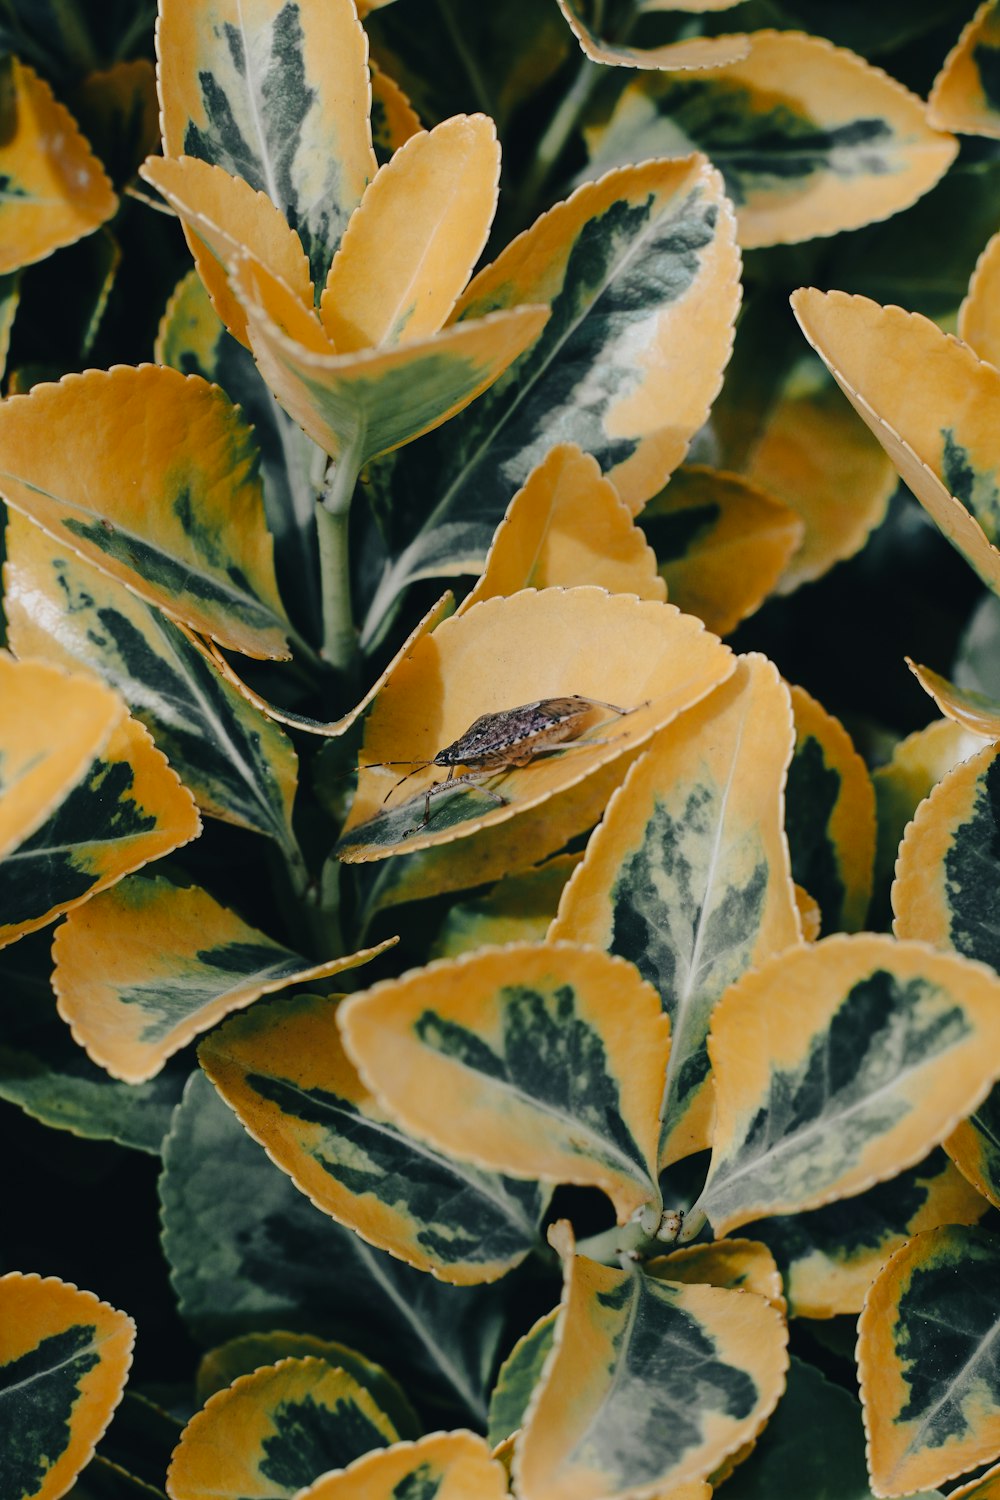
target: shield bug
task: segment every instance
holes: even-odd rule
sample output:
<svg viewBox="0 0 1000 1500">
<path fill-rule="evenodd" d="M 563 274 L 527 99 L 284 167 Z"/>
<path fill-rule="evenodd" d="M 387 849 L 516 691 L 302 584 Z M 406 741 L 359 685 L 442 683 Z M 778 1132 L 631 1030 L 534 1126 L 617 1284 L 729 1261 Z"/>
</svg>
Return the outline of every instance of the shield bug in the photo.
<svg viewBox="0 0 1000 1500">
<path fill-rule="evenodd" d="M 384 801 L 407 779 L 432 765 L 449 769 L 445 780 L 432 783 L 424 792 L 424 816 L 418 827 L 424 827 L 429 820 L 431 798 L 459 785 L 478 785 L 484 779 L 526 765 L 536 758 L 573 748 L 573 742 L 581 739 L 594 710 L 606 710 L 621 718 L 635 711 L 578 694 L 539 700 L 479 716 L 461 736 L 438 751 L 432 759 L 413 764 L 414 768 L 392 786 Z M 498 805 L 506 805 L 507 799 L 493 789 L 481 788 Z M 607 740 L 589 738 L 578 747 L 611 743 Z M 389 765 L 412 764 L 407 762 L 384 762 Z M 459 767 L 466 767 L 462 775 L 455 774 Z"/>
</svg>

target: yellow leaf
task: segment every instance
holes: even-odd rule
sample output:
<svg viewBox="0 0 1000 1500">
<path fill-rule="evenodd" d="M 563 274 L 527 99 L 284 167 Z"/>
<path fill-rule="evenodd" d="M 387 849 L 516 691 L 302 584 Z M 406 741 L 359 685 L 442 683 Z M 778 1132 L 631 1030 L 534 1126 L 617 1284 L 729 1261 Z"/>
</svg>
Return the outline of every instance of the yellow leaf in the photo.
<svg viewBox="0 0 1000 1500">
<path fill-rule="evenodd" d="M 315 442 L 337 459 L 347 451 L 361 464 L 438 426 L 479 396 L 537 338 L 549 315 L 546 307 L 520 307 L 471 321 L 401 347 L 339 355 L 320 325 L 285 286 L 254 261 L 245 257 L 236 267 L 232 280 L 246 313 L 250 342 L 261 373 L 281 403 Z"/>
<path fill-rule="evenodd" d="M 256 657 L 286 657 L 288 627 L 275 581 L 272 538 L 265 527 L 258 452 L 240 413 L 216 385 L 155 365 L 68 375 L 58 384 L 46 383 L 0 404 L 0 492 L 8 503 L 40 525 L 49 535 L 175 618 L 231 648 Z"/>
<path fill-rule="evenodd" d="M 483 115 L 448 118 L 428 133 L 413 135 L 375 175 L 352 217 L 332 264 L 321 301 L 321 319 L 338 354 L 411 343 L 437 333 L 451 312 L 485 246 L 497 201 L 501 153 L 493 122 Z"/>
<path fill-rule="evenodd" d="M 796 884 L 794 888 L 795 903 L 798 910 L 804 941 L 813 942 L 819 938 L 821 929 L 822 915 L 818 902 L 801 886 Z"/>
<path fill-rule="evenodd" d="M 72 673 L 38 661 L 17 661 L 0 651 L 0 698 L 4 710 L 0 720 L 0 858 L 32 835 L 83 776 L 127 714 L 119 696 L 85 673 Z"/>
<path fill-rule="evenodd" d="M 984 0 L 964 29 L 934 81 L 928 101 L 928 118 L 932 124 L 942 129 L 997 138 L 1000 134 L 1000 100 L 997 96 L 996 75 L 997 56 L 1000 51 L 1000 5 L 997 0 Z"/>
<path fill-rule="evenodd" d="M 522 589 L 596 584 L 613 593 L 632 593 L 643 599 L 666 600 L 667 589 L 656 571 L 656 557 L 611 482 L 604 478 L 595 459 L 570 443 L 554 446 L 514 497 L 494 537 L 482 575 L 457 612 L 462 615 L 482 599 L 510 595 Z"/>
<path fill-rule="evenodd" d="M 447 1433 L 434 1433 L 415 1442 L 397 1443 L 387 1450 L 362 1457 L 340 1472 L 324 1476 L 299 1494 L 296 1500 L 396 1500 L 409 1493 L 433 1496 L 433 1500 L 506 1500 L 508 1493 L 505 1471 L 493 1458 L 482 1438 L 470 1432 L 456 1431 Z"/>
<path fill-rule="evenodd" d="M 959 310 L 958 321 L 959 336 L 974 349 L 978 357 L 1000 368 L 1000 232 L 990 239 L 980 256 L 969 284 L 968 293 Z"/>
<path fill-rule="evenodd" d="M 315 284 L 322 284 L 341 233 L 376 168 L 370 137 L 367 41 L 351 0 L 300 0 L 292 7 L 283 0 L 208 0 L 194 8 L 188 0 L 161 0 L 157 37 L 158 73 L 164 151 L 167 156 L 194 155 L 246 180 L 253 189 L 265 192 L 302 240 Z"/>
<path fill-rule="evenodd" d="M 114 180 L 120 184 L 132 179 L 143 159 L 159 147 L 159 121 L 154 64 L 147 58 L 142 57 L 115 63 L 108 68 L 88 74 L 75 92 L 72 101 L 92 146 Z"/>
<path fill-rule="evenodd" d="M 654 1258 L 645 1264 L 646 1273 L 668 1282 L 713 1286 L 753 1292 L 767 1300 L 782 1316 L 787 1311 L 781 1274 L 773 1255 L 766 1245 L 754 1240 L 733 1238 L 700 1245 L 686 1246 L 668 1255 Z"/>
<path fill-rule="evenodd" d="M 643 69 L 681 71 L 718 68 L 746 57 L 750 51 L 749 38 L 739 35 L 715 37 L 696 37 L 656 47 L 639 47 L 601 39 L 587 23 L 585 17 L 588 8 L 584 0 L 559 0 L 560 9 L 586 56 L 593 62 L 609 65 Z M 669 8 L 686 9 L 712 8 L 710 0 L 708 5 L 681 5 Z M 734 0 L 723 0 L 727 4 Z"/>
<path fill-rule="evenodd" d="M 1000 371 L 977 359 L 972 350 L 919 314 L 909 314 L 896 307 L 882 307 L 864 297 L 801 288 L 792 295 L 792 307 L 808 340 L 825 361 L 845 394 L 885 449 L 902 478 L 945 535 L 991 589 L 1000 589 L 1000 554 L 992 538 L 998 537 L 1000 449 L 995 413 L 1000 405 Z"/>
<path fill-rule="evenodd" d="M 59 1500 L 90 1459 L 121 1398 L 132 1359 L 135 1330 L 133 1320 L 88 1292 L 55 1278 L 12 1272 L 0 1278 L 0 1431 L 4 1432 L 3 1480 L 12 1500 Z"/>
<path fill-rule="evenodd" d="M 353 862 L 431 847 L 502 822 L 580 781 L 604 764 L 635 748 L 731 674 L 732 655 L 694 619 L 668 605 L 586 588 L 531 591 L 485 601 L 421 639 L 384 687 L 368 717 L 357 792 L 339 847 L 341 857 Z M 440 778 L 433 757 L 464 734 L 480 716 L 575 694 L 628 711 L 620 719 L 597 708 L 591 725 L 606 724 L 606 733 L 578 738 L 558 753 L 541 756 L 502 775 L 501 790 L 485 792 L 463 783 L 426 805 L 427 792 Z M 400 769 L 388 761 L 424 768 L 400 786 Z M 430 817 L 420 827 L 425 805 Z"/>
<path fill-rule="evenodd" d="M 371 124 L 374 151 L 380 162 L 384 162 L 410 138 L 422 130 L 420 118 L 402 89 L 386 71 L 371 61 L 369 65 L 372 91 Z"/>
<path fill-rule="evenodd" d="M 344 1001 L 338 1017 L 345 1046 L 364 1079 L 388 1111 L 419 1138 L 478 1166 L 525 1178 L 597 1186 L 612 1197 L 620 1223 L 649 1202 L 659 1202 L 656 1185 L 657 1115 L 670 1046 L 670 1028 L 656 995 L 631 966 L 594 951 L 561 944 L 514 944 L 436 963 Z"/>
<path fill-rule="evenodd" d="M 947 718 L 979 739 L 1000 740 L 1000 703 L 975 689 L 961 688 L 933 670 L 914 663 L 907 657 L 907 663 L 917 680 Z"/>
<path fill-rule="evenodd" d="M 308 262 L 300 238 L 264 191 L 255 191 L 248 183 L 220 168 L 192 156 L 173 158 L 148 157 L 140 173 L 166 200 L 180 217 L 197 269 L 219 316 L 234 337 L 249 348 L 245 312 L 229 285 L 228 270 L 241 254 L 249 253 L 287 286 L 309 309 L 313 306 L 313 289 Z"/>
<path fill-rule="evenodd" d="M 666 583 L 669 598 L 683 610 L 701 618 L 709 629 L 721 635 L 729 634 L 772 593 L 804 535 L 804 525 L 795 510 L 738 475 L 694 465 L 678 468 L 664 489 L 650 501 L 637 520 L 657 556 L 660 574 Z"/>
<path fill-rule="evenodd" d="M 137 1084 L 157 1075 L 172 1054 L 234 1010 L 246 1007 L 262 995 L 331 976 L 371 961 L 397 940 L 315 965 L 253 928 L 198 887 L 176 885 L 164 878 L 126 880 L 73 912 L 56 932 L 52 981 L 60 1014 L 88 1055 L 114 1077 Z"/>
<path fill-rule="evenodd" d="M 140 723 L 125 716 L 82 777 L 31 836 L 23 839 L 0 860 L 0 947 L 38 929 L 134 871 L 190 841 L 202 831 L 195 803 Z"/>
<path fill-rule="evenodd" d="M 0 178 L 4 188 L 0 212 L 0 275 L 37 261 L 93 232 L 115 214 L 119 203 L 108 179 L 68 111 L 55 100 L 48 85 L 10 53 L 0 61 L 0 87 L 3 93 L 4 126 L 0 149 Z"/>
</svg>

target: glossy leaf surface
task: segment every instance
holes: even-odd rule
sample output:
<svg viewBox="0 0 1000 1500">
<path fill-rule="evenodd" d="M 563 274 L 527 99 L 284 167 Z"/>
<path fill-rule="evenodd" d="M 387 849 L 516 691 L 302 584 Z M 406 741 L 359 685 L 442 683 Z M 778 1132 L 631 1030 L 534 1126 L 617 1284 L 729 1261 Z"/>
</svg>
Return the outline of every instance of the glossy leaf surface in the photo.
<svg viewBox="0 0 1000 1500">
<path fill-rule="evenodd" d="M 87 902 L 60 927 L 53 948 L 53 983 L 62 1016 L 90 1057 L 122 1080 L 138 1084 L 160 1072 L 168 1057 L 232 1011 L 249 1005 L 261 995 L 331 976 L 373 959 L 386 945 L 315 965 L 247 924 L 197 886 L 179 886 L 163 878 L 136 877 Z"/>
<path fill-rule="evenodd" d="M 317 1210 L 246 1132 L 201 1072 L 192 1075 L 165 1147 L 161 1185 L 165 1247 L 183 1315 L 199 1339 L 214 1341 L 250 1329 L 288 1328 L 338 1334 L 363 1348 L 419 1387 L 423 1399 L 452 1418 L 456 1407 L 466 1419 L 486 1423 L 485 1395 L 502 1329 L 501 1301 L 491 1288 L 453 1288 L 377 1250 Z"/>
<path fill-rule="evenodd" d="M 940 1483 L 995 1458 L 1000 1442 L 1000 1375 L 995 1348 L 997 1322 L 1000 1315 L 996 1290 L 1000 1253 L 995 1236 L 973 1227 L 945 1226 L 916 1237 L 891 1258 L 869 1294 L 859 1325 L 859 1373 L 869 1441 L 869 1465 L 877 1493 L 893 1496 Z"/>
<path fill-rule="evenodd" d="M 699 1203 L 719 1235 L 766 1214 L 800 1212 L 860 1192 L 918 1162 L 982 1101 L 989 1087 L 995 1033 L 1000 1033 L 999 981 L 984 968 L 913 943 L 896 943 L 884 936 L 836 937 L 782 954 L 740 981 L 715 1009 L 709 1048 L 715 1076 L 717 1119 L 710 1172 Z"/>
<path fill-rule="evenodd" d="M 564 1252 L 566 1285 L 551 1356 L 517 1444 L 514 1473 L 519 1492 L 529 1500 L 594 1500 L 607 1495 L 645 1495 L 703 1476 L 756 1433 L 780 1397 L 787 1364 L 785 1326 L 776 1311 L 755 1294 L 663 1282 L 635 1268 L 619 1270 Z"/>
<path fill-rule="evenodd" d="M 82 666 L 93 670 L 123 696 L 205 812 L 293 846 L 290 821 L 298 774 L 297 756 L 285 734 L 244 700 L 182 629 L 161 613 L 14 511 L 7 519 L 4 605 L 11 646 L 21 656 L 38 657 L 68 668 Z"/>
<path fill-rule="evenodd" d="M 345 1001 L 338 1017 L 345 1044 L 363 1077 L 387 1109 L 417 1136 L 480 1166 L 528 1178 L 600 1187 L 613 1199 L 620 1221 L 656 1198 L 656 1118 L 669 1051 L 670 1029 L 654 993 L 625 962 L 569 945 L 518 944 L 434 964 Z"/>
<path fill-rule="evenodd" d="M 4 183 L 0 214 L 0 275 L 37 261 L 95 231 L 114 214 L 119 203 L 107 177 L 69 112 L 55 99 L 47 83 L 14 56 L 7 54 L 0 65 L 0 80 L 4 103 L 4 129 L 0 149 L 0 179 Z"/>
<path fill-rule="evenodd" d="M 120 1399 L 131 1362 L 135 1330 L 132 1320 L 91 1294 L 57 1279 L 11 1272 L 0 1278 L 0 1425 L 4 1434 L 3 1468 L 0 1472 L 0 1492 L 8 1500 L 58 1500 L 91 1456 Z"/>
<path fill-rule="evenodd" d="M 1000 485 L 997 478 L 998 448 L 993 414 L 1000 399 L 1000 372 L 975 357 L 973 351 L 918 314 L 908 314 L 895 307 L 882 308 L 866 298 L 802 289 L 793 294 L 793 308 L 806 336 L 826 362 L 844 393 L 886 450 L 903 480 L 945 535 L 992 590 L 1000 589 L 1000 555 L 993 539 L 1000 538 Z"/>
<path fill-rule="evenodd" d="M 462 1286 L 493 1279 L 515 1266 L 537 1243 L 537 1224 L 548 1198 L 534 1183 L 513 1182 L 467 1166 L 431 1149 L 400 1127 L 359 1076 L 339 1042 L 336 1001 L 306 996 L 254 1010 L 230 1022 L 200 1047 L 204 1069 L 254 1137 L 312 1201 L 373 1244 L 419 1268 Z"/>
<path fill-rule="evenodd" d="M 398 1437 L 395 1428 L 370 1395 L 352 1376 L 319 1358 L 288 1358 L 239 1377 L 230 1387 L 215 1394 L 186 1426 L 172 1458 L 166 1485 L 170 1500 L 227 1500 L 274 1500 L 295 1495 L 328 1469 L 342 1468 L 371 1449 L 385 1447 Z"/>
<path fill-rule="evenodd" d="M 774 667 L 761 656 L 739 658 L 736 671 L 722 688 L 655 738 L 647 754 L 633 766 L 588 845 L 584 860 L 564 893 L 550 937 L 595 945 L 629 960 L 658 992 L 671 1024 L 672 1048 L 661 1110 L 660 1166 L 710 1145 L 713 1107 L 706 1042 L 714 1004 L 744 971 L 801 939 L 783 829 L 782 788 L 793 745 L 789 696 Z"/>
<path fill-rule="evenodd" d="M 637 520 L 656 556 L 671 602 L 702 619 L 707 628 L 723 636 L 735 629 L 742 619 L 753 613 L 777 585 L 802 539 L 805 526 L 793 509 L 736 475 L 693 465 L 677 469 L 666 487 L 648 503 Z"/>
<path fill-rule="evenodd" d="M 998 60 L 1000 56 L 1000 6 L 996 0 L 985 0 L 965 28 L 934 82 L 928 101 L 928 117 L 937 128 L 996 138 L 1000 136 L 1000 82 L 998 78 Z"/>
<path fill-rule="evenodd" d="M 584 588 L 531 591 L 482 602 L 463 616 L 444 621 L 432 635 L 423 637 L 382 690 L 368 718 L 357 793 L 337 851 L 348 861 L 382 858 L 391 853 L 430 847 L 503 822 L 581 781 L 604 764 L 634 749 L 731 674 L 734 658 L 694 617 L 680 615 L 672 606 Z M 562 753 L 537 757 L 494 781 L 495 796 L 464 783 L 430 803 L 426 825 L 421 826 L 428 787 L 442 778 L 432 758 L 466 732 L 478 717 L 565 694 L 580 695 L 630 712 L 618 718 L 597 707 L 585 729 Z M 398 788 L 399 768 L 384 764 L 393 761 L 428 765 Z"/>
<path fill-rule="evenodd" d="M 927 126 L 922 101 L 880 70 L 824 39 L 786 31 L 755 31 L 750 38 L 750 56 L 700 77 L 642 74 L 623 91 L 607 123 L 588 133 L 594 175 L 622 161 L 693 149 L 703 150 L 722 172 L 738 217 L 740 241 L 744 248 L 789 243 L 864 225 L 907 207 L 939 181 L 958 149 L 954 139 Z"/>
<path fill-rule="evenodd" d="M 168 156 L 193 155 L 246 180 L 252 189 L 265 192 L 298 234 L 308 255 L 313 280 L 321 285 L 346 224 L 375 170 L 368 115 L 367 42 L 351 0 L 214 0 L 194 11 L 186 0 L 161 0 L 157 41 L 164 150 Z"/>
<path fill-rule="evenodd" d="M 786 825 L 794 879 L 819 903 L 823 918 L 822 929 L 825 935 L 838 930 L 856 931 L 864 926 L 871 895 L 876 833 L 874 792 L 865 765 L 840 722 L 799 686 L 791 689 L 796 734 L 794 755 L 789 769 L 786 796 Z"/>
<path fill-rule="evenodd" d="M 272 541 L 265 528 L 256 447 L 238 409 L 218 390 L 196 376 L 185 378 L 169 369 L 149 365 L 67 376 L 58 384 L 43 384 L 0 405 L 0 491 L 6 501 L 45 529 L 52 536 L 168 614 L 235 650 L 259 657 L 287 656 L 284 613 L 274 578 Z M 55 445 L 47 437 L 57 426 L 62 437 Z"/>
<path fill-rule="evenodd" d="M 83 778 L 36 831 L 0 861 L 0 947 L 34 931 L 147 863 L 192 840 L 202 826 L 193 801 L 143 727 L 128 718 L 114 732 L 106 748 L 94 759 Z"/>
<path fill-rule="evenodd" d="M 656 557 L 612 484 L 602 476 L 595 459 L 572 444 L 559 444 L 551 449 L 512 500 L 492 542 L 481 577 L 460 606 L 459 614 L 486 598 L 509 595 L 521 589 L 594 584 L 613 592 L 632 593 L 643 599 L 665 600 L 668 592 L 656 569 Z"/>
<path fill-rule="evenodd" d="M 504 1500 L 508 1493 L 505 1470 L 491 1459 L 489 1448 L 477 1434 L 460 1432 L 434 1433 L 414 1443 L 397 1443 L 388 1451 L 372 1454 L 358 1460 L 341 1473 L 325 1476 L 302 1493 L 301 1500 L 394 1500 L 411 1494 L 436 1500 Z"/>
<path fill-rule="evenodd" d="M 384 507 L 424 516 L 420 530 L 394 562 L 371 609 L 375 618 L 406 582 L 445 571 L 477 571 L 507 504 L 554 442 L 574 443 L 593 456 L 634 514 L 658 490 L 682 459 L 720 387 L 740 294 L 733 222 L 718 174 L 699 158 L 627 166 L 585 186 L 537 220 L 474 279 L 461 299 L 452 321 L 458 327 L 498 310 L 543 304 L 552 310 L 542 335 L 462 421 L 423 446 L 406 466 L 374 476 Z M 430 516 L 418 490 L 430 477 L 439 497 Z"/>
</svg>

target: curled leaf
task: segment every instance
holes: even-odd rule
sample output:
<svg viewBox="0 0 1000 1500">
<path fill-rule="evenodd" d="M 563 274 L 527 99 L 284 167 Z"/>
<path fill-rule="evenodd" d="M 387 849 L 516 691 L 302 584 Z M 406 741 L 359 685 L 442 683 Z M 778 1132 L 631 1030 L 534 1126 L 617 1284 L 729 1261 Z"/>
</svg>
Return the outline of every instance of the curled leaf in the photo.
<svg viewBox="0 0 1000 1500">
<path fill-rule="evenodd" d="M 593 62 L 614 66 L 670 71 L 686 71 L 720 67 L 746 57 L 750 49 L 749 38 L 742 36 L 698 37 L 653 47 L 642 47 L 600 38 L 588 23 L 589 6 L 586 0 L 559 0 L 560 9 L 586 56 Z"/>
<path fill-rule="evenodd" d="M 959 310 L 958 331 L 961 338 L 974 349 L 978 357 L 1000 368 L 1000 318 L 997 313 L 1000 302 L 1000 232 L 991 238 L 978 259 L 967 294 Z"/>
<path fill-rule="evenodd" d="M 1000 55 L 1000 5 L 997 0 L 984 0 L 964 29 L 934 81 L 928 101 L 928 119 L 939 128 L 957 132 L 1000 138 L 1000 89 L 997 66 Z"/>
<path fill-rule="evenodd" d="M 368 1455 L 354 1462 L 342 1472 L 325 1476 L 300 1494 L 299 1500 L 395 1500 L 408 1495 L 433 1496 L 433 1500 L 504 1500 L 509 1493 L 504 1468 L 494 1461 L 484 1440 L 472 1432 L 456 1431 L 447 1433 L 434 1433 L 413 1443 L 397 1443 L 389 1450 Z"/>
</svg>

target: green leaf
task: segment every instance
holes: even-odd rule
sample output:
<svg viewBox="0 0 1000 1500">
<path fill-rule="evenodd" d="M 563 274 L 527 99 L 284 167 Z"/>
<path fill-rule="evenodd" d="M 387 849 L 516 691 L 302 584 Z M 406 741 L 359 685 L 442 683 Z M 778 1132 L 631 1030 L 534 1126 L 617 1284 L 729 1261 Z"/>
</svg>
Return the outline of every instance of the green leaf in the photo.
<svg viewBox="0 0 1000 1500">
<path fill-rule="evenodd" d="M 995 1458 L 1000 1447 L 1000 1360 L 996 1348 L 996 1331 L 1000 1316 L 1000 1241 L 981 1229 L 949 1225 L 915 1237 L 887 1263 L 869 1295 L 859 1325 L 859 1373 L 869 1439 L 869 1464 L 873 1486 L 880 1494 L 897 1495 L 944 1482 Z"/>
<path fill-rule="evenodd" d="M 740 657 L 733 677 L 710 697 L 658 735 L 649 751 L 633 766 L 588 845 L 584 860 L 565 893 L 549 938 L 592 944 L 629 960 L 658 992 L 671 1024 L 672 1046 L 661 1108 L 660 1166 L 710 1145 L 713 1106 L 706 1043 L 714 1004 L 742 973 L 802 938 L 782 824 L 782 788 L 792 749 L 791 708 L 787 689 L 765 657 Z"/>
<path fill-rule="evenodd" d="M 373 471 L 373 504 L 391 520 L 393 535 L 412 537 L 384 575 L 369 613 L 365 639 L 375 636 L 401 587 L 421 577 L 478 569 L 511 497 L 554 443 L 572 442 L 593 455 L 634 513 L 660 488 L 706 417 L 729 353 L 740 288 L 732 222 L 717 173 L 698 159 L 626 167 L 586 186 L 542 217 L 472 281 L 455 311 L 454 326 L 499 310 L 540 303 L 552 308 L 549 322 L 532 346 L 469 412 L 398 460 L 385 462 Z M 439 498 L 429 516 L 425 508 L 428 491 Z"/>
<path fill-rule="evenodd" d="M 500 1444 L 521 1427 L 534 1390 L 541 1376 L 544 1364 L 554 1346 L 556 1320 L 559 1313 L 557 1309 L 540 1318 L 515 1345 L 501 1366 L 490 1399 L 488 1438 L 492 1446 Z"/>
<path fill-rule="evenodd" d="M 276 573 L 283 598 L 288 599 L 290 616 L 319 639 L 322 618 L 315 530 L 316 475 L 325 469 L 325 456 L 274 400 L 250 353 L 229 334 L 214 309 L 196 270 L 190 271 L 177 286 L 161 320 L 154 358 L 186 375 L 196 374 L 219 385 L 240 407 L 253 428 L 260 453 L 260 467 L 266 523 L 274 539 Z"/>
<path fill-rule="evenodd" d="M 726 1500 L 773 1500 L 784 1493 L 814 1500 L 874 1500 L 866 1468 L 864 1431 L 860 1404 L 846 1389 L 829 1381 L 812 1365 L 791 1357 L 786 1391 L 752 1452 L 726 1483 Z M 913 1500 L 936 1500 L 937 1492 L 924 1491 Z"/>
<path fill-rule="evenodd" d="M 205 812 L 271 837 L 294 855 L 295 843 L 290 824 L 298 776 L 298 757 L 284 732 L 247 702 L 189 637 L 165 615 L 86 562 L 25 518 L 13 513 L 8 517 L 4 604 L 12 649 L 20 656 L 38 658 L 71 668 L 82 665 L 95 671 L 124 698 Z"/>
<path fill-rule="evenodd" d="M 555 1330 L 554 1347 L 516 1448 L 514 1473 L 519 1493 L 529 1500 L 594 1500 L 607 1495 L 644 1495 L 705 1476 L 755 1435 L 771 1413 L 784 1387 L 787 1331 L 777 1311 L 755 1293 L 660 1281 L 634 1266 L 622 1271 L 573 1254 L 561 1225 L 566 1287 Z"/>
<path fill-rule="evenodd" d="M 992 1075 L 989 1059 L 1000 1058 L 1000 982 L 982 966 L 914 944 L 868 934 L 835 938 L 784 953 L 743 978 L 716 1007 L 709 1048 L 715 1074 L 717 1121 L 710 1172 L 698 1203 L 688 1216 L 685 1233 L 690 1236 L 707 1215 L 719 1235 L 767 1214 L 797 1212 L 859 1193 L 919 1161 L 985 1098 Z"/>
<path fill-rule="evenodd" d="M 288 1500 L 330 1469 L 342 1469 L 367 1452 L 392 1444 L 399 1434 L 369 1392 L 349 1374 L 317 1358 L 287 1358 L 239 1377 L 232 1385 L 216 1393 L 185 1427 L 171 1461 L 166 1481 L 172 1500 Z M 219 1453 L 227 1455 L 220 1474 Z"/>
<path fill-rule="evenodd" d="M 812 1319 L 859 1313 L 867 1290 L 887 1259 L 915 1234 L 943 1223 L 976 1223 L 988 1209 L 988 1203 L 960 1174 L 943 1150 L 936 1148 L 924 1162 L 852 1199 L 793 1216 L 769 1218 L 747 1227 L 747 1235 L 764 1242 L 772 1251 L 781 1269 L 791 1314 Z"/>
<path fill-rule="evenodd" d="M 250 1005 L 263 994 L 326 978 L 372 959 L 394 941 L 316 965 L 249 925 L 199 887 L 178 885 L 167 879 L 138 876 L 91 900 L 62 923 L 53 946 L 53 984 L 61 1015 L 93 1060 L 126 1082 L 141 1083 L 157 1074 L 170 1056 L 233 1010 Z"/>
<path fill-rule="evenodd" d="M 533 1182 L 513 1181 L 466 1166 L 410 1135 L 365 1085 L 338 1041 L 336 1000 L 306 995 L 273 1005 L 259 1006 L 216 1031 L 200 1048 L 201 1063 L 227 1102 L 269 1154 L 316 1205 L 377 1246 L 458 1286 L 496 1279 L 524 1259 L 538 1243 L 538 1226 L 549 1196 Z"/>
<path fill-rule="evenodd" d="M 343 1339 L 417 1387 L 436 1411 L 461 1412 L 466 1421 L 486 1422 L 485 1396 L 502 1329 L 502 1307 L 497 1290 L 482 1288 L 457 1289 L 409 1268 L 319 1212 L 247 1134 L 204 1075 L 197 1071 L 191 1078 L 164 1147 L 164 1169 L 161 1181 L 165 1249 L 182 1314 L 200 1339 L 210 1342 L 254 1329 L 288 1328 Z"/>
<path fill-rule="evenodd" d="M 4 1434 L 3 1467 L 0 1473 L 0 1493 L 4 1500 L 58 1500 L 90 1458 L 119 1401 L 131 1362 L 136 1327 L 131 1319 L 94 1296 L 60 1280 L 12 1272 L 0 1278 L 0 1324 L 4 1330 L 0 1355 L 0 1429 Z"/>
<path fill-rule="evenodd" d="M 614 1202 L 620 1224 L 648 1204 L 660 1205 L 656 1183 L 657 1113 L 668 1056 L 670 1030 L 657 996 L 630 965 L 599 952 L 565 944 L 517 944 L 439 962 L 346 1000 L 338 1017 L 346 1049 L 385 1110 L 419 1138 L 483 1168 L 554 1183 L 567 1182 L 600 1187 Z"/>
<path fill-rule="evenodd" d="M 314 282 L 321 287 L 345 226 L 376 168 L 368 118 L 367 42 L 351 0 L 268 0 L 249 9 L 237 0 L 216 0 L 210 14 L 193 10 L 187 0 L 162 0 L 157 38 L 164 154 L 197 156 L 248 182 L 252 188 L 266 193 L 299 235 L 308 256 Z"/>
<path fill-rule="evenodd" d="M 186 378 L 167 368 L 148 365 L 67 376 L 57 384 L 41 384 L 28 395 L 11 397 L 0 405 L 0 491 L 7 503 L 29 516 L 52 536 L 173 617 L 229 647 L 257 657 L 285 657 L 287 624 L 274 577 L 272 540 L 265 527 L 256 447 L 250 430 L 223 392 L 195 375 Z M 61 434 L 58 444 L 48 440 L 55 429 Z"/>
</svg>

